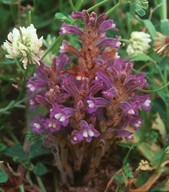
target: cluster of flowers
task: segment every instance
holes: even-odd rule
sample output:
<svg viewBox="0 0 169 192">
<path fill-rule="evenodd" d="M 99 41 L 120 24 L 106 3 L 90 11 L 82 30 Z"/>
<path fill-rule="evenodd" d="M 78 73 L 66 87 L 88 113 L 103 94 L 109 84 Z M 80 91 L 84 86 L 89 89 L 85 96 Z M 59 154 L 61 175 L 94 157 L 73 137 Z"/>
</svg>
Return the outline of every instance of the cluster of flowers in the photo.
<svg viewBox="0 0 169 192">
<path fill-rule="evenodd" d="M 139 55 L 147 52 L 150 47 L 149 43 L 151 42 L 151 39 L 149 34 L 141 31 L 142 32 L 135 31 L 131 33 L 131 37 L 129 41 L 129 43 L 127 47 L 127 48 L 126 52 L 127 50 L 128 55 L 132 54 L 137 55 Z"/>
<path fill-rule="evenodd" d="M 81 49 L 78 50 L 68 42 L 64 40 L 60 49 L 60 55 L 53 59 L 51 66 L 46 66 L 42 61 L 36 70 L 34 76 L 31 77 L 27 83 L 28 94 L 30 98 L 29 103 L 32 108 L 42 104 L 47 110 L 45 117 L 41 115 L 31 123 L 33 131 L 39 134 L 45 132 L 48 134 L 62 134 L 71 140 L 71 143 L 75 144 L 83 141 L 90 142 L 95 138 L 106 140 L 106 138 L 113 137 L 123 137 L 128 139 L 132 139 L 132 133 L 124 129 L 129 125 L 135 130 L 141 126 L 142 121 L 139 113 L 141 109 L 150 110 L 150 100 L 149 95 L 136 92 L 136 90 L 145 88 L 147 85 L 144 74 L 132 74 L 133 64 L 127 60 L 123 60 L 118 56 L 117 51 L 120 45 L 117 37 L 114 38 L 106 37 L 107 30 L 117 30 L 113 20 L 106 20 L 107 14 L 102 14 L 97 17 L 95 13 L 88 14 L 86 10 L 81 12 L 75 12 L 71 15 L 73 19 L 82 19 L 84 22 L 85 30 L 83 31 L 78 27 L 65 24 L 61 25 L 60 34 L 70 34 L 77 35 L 81 42 Z M 70 57 L 65 53 L 69 53 Z"/>
<path fill-rule="evenodd" d="M 27 64 L 27 63 L 31 62 L 35 63 L 39 63 L 40 48 L 42 45 L 43 41 L 43 37 L 42 37 L 39 39 L 38 39 L 36 31 L 33 24 L 32 24 L 26 28 L 24 27 L 20 27 L 19 30 L 15 28 L 14 27 L 13 31 L 8 34 L 8 40 L 5 41 L 3 45 L 3 48 L 7 51 L 8 55 L 6 55 L 6 57 L 11 59 L 15 59 L 18 57 L 20 57 L 24 67 L 26 70 Z"/>
</svg>

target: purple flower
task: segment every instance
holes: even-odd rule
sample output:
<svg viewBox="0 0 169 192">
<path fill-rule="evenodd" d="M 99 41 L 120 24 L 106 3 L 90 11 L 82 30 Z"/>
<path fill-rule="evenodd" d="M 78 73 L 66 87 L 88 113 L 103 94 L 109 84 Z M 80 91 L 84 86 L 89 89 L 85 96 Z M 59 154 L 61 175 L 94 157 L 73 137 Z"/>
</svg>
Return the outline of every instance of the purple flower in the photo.
<svg viewBox="0 0 169 192">
<path fill-rule="evenodd" d="M 33 96 L 29 98 L 29 107 L 32 109 L 36 107 L 38 103 L 36 102 L 35 97 L 37 96 Z"/>
<path fill-rule="evenodd" d="M 112 65 L 111 66 L 110 65 L 108 69 L 113 72 L 114 71 L 116 71 L 115 74 L 118 75 L 116 74 L 120 75 L 119 73 L 120 71 L 122 75 L 123 74 L 129 75 L 131 72 L 132 67 L 133 69 L 133 65 L 130 61 L 126 60 L 124 61 L 120 58 L 118 59 L 116 59 L 114 60 Z"/>
<path fill-rule="evenodd" d="M 141 95 L 140 97 L 139 95 L 140 103 L 142 108 L 147 111 L 150 110 L 151 106 L 150 104 L 151 104 L 150 96 L 148 95 Z"/>
<path fill-rule="evenodd" d="M 110 99 L 114 97 L 118 94 L 118 90 L 114 87 L 112 86 L 111 88 L 107 90 L 102 92 L 104 97 L 108 99 Z"/>
<path fill-rule="evenodd" d="M 103 65 L 106 63 L 105 60 L 100 57 L 96 58 L 94 61 L 96 64 Z"/>
<path fill-rule="evenodd" d="M 40 91 L 41 90 L 45 88 L 46 88 L 47 84 L 47 82 L 46 81 L 41 79 L 37 79 L 34 77 L 33 77 L 29 79 L 26 85 L 28 94 L 33 94 Z"/>
<path fill-rule="evenodd" d="M 125 82 L 125 86 L 129 92 L 131 92 L 137 88 L 143 88 L 147 86 L 148 85 L 146 79 L 145 81 L 145 77 L 144 74 L 139 74 L 137 75 L 129 75 L 126 80 Z"/>
<path fill-rule="evenodd" d="M 129 103 L 127 102 L 123 102 L 122 104 L 121 102 L 121 107 L 123 111 L 124 114 L 129 115 L 137 115 L 138 113 L 139 112 L 135 109 L 137 108 L 133 108 L 135 107 L 133 106 Z"/>
<path fill-rule="evenodd" d="M 65 23 L 63 23 L 60 29 L 60 34 L 72 34 L 79 35 L 80 36 L 84 34 L 83 31 L 82 31 L 77 27 L 73 26 L 69 26 Z"/>
<path fill-rule="evenodd" d="M 104 13 L 100 15 L 99 15 L 96 21 L 96 27 L 97 25 L 99 32 L 100 30 L 100 26 L 105 20 L 108 16 L 108 15 Z"/>
<path fill-rule="evenodd" d="M 87 107 L 86 108 L 89 114 L 90 114 L 97 111 L 98 108 L 101 108 L 106 106 L 110 104 L 110 103 L 107 99 L 100 97 L 95 97 L 97 98 L 92 97 L 88 97 L 90 98 L 87 98 L 86 103 L 87 103 Z"/>
<path fill-rule="evenodd" d="M 80 54 L 78 50 L 67 42 L 66 40 L 63 40 L 62 45 L 60 48 L 60 53 L 64 53 L 68 52 L 73 54 L 78 57 L 79 55 L 80 57 Z"/>
<path fill-rule="evenodd" d="M 84 138 L 85 138 L 87 142 L 90 142 L 92 139 L 92 137 L 98 137 L 100 134 L 94 127 L 92 124 L 88 124 L 85 120 L 82 120 L 80 123 L 80 131 L 83 137 Z"/>
<path fill-rule="evenodd" d="M 138 128 L 140 128 L 143 123 L 143 121 L 139 118 L 134 118 L 136 119 L 132 119 L 132 121 L 130 123 L 131 127 L 135 128 L 134 129 L 134 130 L 138 130 Z"/>
<path fill-rule="evenodd" d="M 100 80 L 96 82 L 90 89 L 88 95 L 92 95 L 93 96 L 101 90 L 103 89 L 103 81 Z"/>
<path fill-rule="evenodd" d="M 115 48 L 119 48 L 119 47 L 121 43 L 119 42 L 117 37 L 115 38 L 103 38 L 99 40 L 96 44 L 96 46 L 100 47 L 101 48 L 111 47 Z"/>
<path fill-rule="evenodd" d="M 49 134 L 50 133 L 51 133 L 59 131 L 61 127 L 61 124 L 54 118 L 48 118 L 50 119 L 46 119 L 45 124 L 45 128 Z"/>
<path fill-rule="evenodd" d="M 72 96 L 75 97 L 78 93 L 79 95 L 79 91 L 76 85 L 73 81 L 66 79 L 67 80 L 63 80 L 62 87 L 63 91 L 64 90 Z"/>
<path fill-rule="evenodd" d="M 76 144 L 82 141 L 83 139 L 83 135 L 81 134 L 82 133 L 76 130 L 73 130 L 71 134 L 71 142 L 74 144 Z"/>
<path fill-rule="evenodd" d="M 74 115 L 75 111 L 75 109 L 69 107 L 65 107 L 61 105 L 59 105 L 56 103 L 52 105 L 52 109 L 49 111 L 51 111 L 50 114 L 50 118 L 55 118 L 62 126 L 66 127 L 69 123 L 69 118 Z"/>
<path fill-rule="evenodd" d="M 38 133 L 36 134 L 41 134 L 44 130 L 45 126 L 44 125 L 45 119 L 41 118 L 43 119 L 37 119 L 31 122 L 32 131 Z"/>
<path fill-rule="evenodd" d="M 83 18 L 82 17 L 82 12 L 73 12 L 72 15 L 71 15 L 74 20 L 79 19 Z"/>
<path fill-rule="evenodd" d="M 102 70 L 98 70 L 96 73 L 97 77 L 96 75 L 97 79 L 98 80 L 102 80 L 106 89 L 112 88 L 111 87 L 112 83 L 112 79 L 110 78 L 109 77 L 107 73 Z"/>
<path fill-rule="evenodd" d="M 82 120 L 80 123 L 80 131 L 74 130 L 71 135 L 71 142 L 75 144 L 75 143 L 79 143 L 80 142 L 84 139 L 88 142 L 91 142 L 93 136 L 94 137 L 98 137 L 100 134 L 94 127 L 92 124 L 88 124 L 85 120 Z"/>
<path fill-rule="evenodd" d="M 109 30 L 117 30 L 116 25 L 115 25 L 113 20 L 107 20 L 103 22 L 102 22 L 100 26 L 99 25 L 99 30 L 104 31 L 102 32 Z"/>
<path fill-rule="evenodd" d="M 118 129 L 120 130 L 114 130 L 114 131 L 117 135 L 117 137 L 122 137 L 128 140 L 133 140 L 134 139 L 133 134 L 132 132 L 122 129 Z"/>
<path fill-rule="evenodd" d="M 45 96 L 44 92 L 41 92 L 41 93 L 35 96 L 34 97 L 35 102 L 44 106 L 47 107 L 49 106 L 49 102 Z"/>
<path fill-rule="evenodd" d="M 65 54 L 61 54 L 57 57 L 56 62 L 56 67 L 58 72 L 62 70 L 63 70 L 63 69 L 66 65 L 67 64 L 71 63 L 71 59 L 66 55 Z"/>
</svg>

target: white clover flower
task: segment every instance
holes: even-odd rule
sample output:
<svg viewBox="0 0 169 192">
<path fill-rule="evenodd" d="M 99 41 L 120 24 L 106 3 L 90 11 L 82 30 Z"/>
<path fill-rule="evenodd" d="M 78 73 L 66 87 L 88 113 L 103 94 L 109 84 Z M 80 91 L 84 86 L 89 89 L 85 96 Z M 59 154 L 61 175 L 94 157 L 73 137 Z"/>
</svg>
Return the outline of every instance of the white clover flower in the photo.
<svg viewBox="0 0 169 192">
<path fill-rule="evenodd" d="M 24 67 L 26 69 L 28 61 L 29 62 L 33 62 L 39 64 L 39 60 L 40 48 L 42 45 L 43 38 L 42 36 L 39 40 L 36 33 L 36 29 L 35 29 L 33 24 L 32 24 L 26 28 L 24 27 L 20 27 L 19 30 L 15 28 L 14 27 L 13 31 L 8 34 L 8 40 L 5 41 L 2 47 L 3 47 L 3 49 L 7 51 L 8 54 L 6 56 L 7 58 L 14 59 L 19 56 L 20 57 Z"/>
<path fill-rule="evenodd" d="M 150 35 L 144 32 L 139 32 L 135 31 L 131 33 L 131 37 L 129 45 L 127 46 L 127 50 L 126 50 L 128 54 L 128 55 L 133 54 L 137 55 L 147 52 L 147 51 L 150 47 L 149 42 L 150 44 L 151 40 Z"/>
</svg>

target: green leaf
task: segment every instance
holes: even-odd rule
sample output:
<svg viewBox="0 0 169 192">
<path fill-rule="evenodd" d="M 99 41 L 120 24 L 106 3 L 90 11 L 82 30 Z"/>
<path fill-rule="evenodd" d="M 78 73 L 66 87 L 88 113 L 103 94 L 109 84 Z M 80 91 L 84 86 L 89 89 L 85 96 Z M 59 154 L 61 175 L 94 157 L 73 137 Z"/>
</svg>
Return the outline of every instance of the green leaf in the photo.
<svg viewBox="0 0 169 192">
<path fill-rule="evenodd" d="M 116 174 L 115 173 L 114 178 L 118 183 L 119 184 L 123 184 L 124 182 L 124 178 L 122 174 Z"/>
<path fill-rule="evenodd" d="M 138 15 L 140 16 L 144 16 L 146 14 L 145 10 L 141 9 L 137 9 L 135 10 Z"/>
<path fill-rule="evenodd" d="M 129 56 L 129 59 L 132 61 L 144 61 L 144 62 L 148 61 L 155 62 L 151 57 L 145 54 L 135 55 L 133 54 Z"/>
<path fill-rule="evenodd" d="M 77 12 L 79 10 L 83 3 L 83 0 L 79 0 L 77 1 L 75 7 Z"/>
<path fill-rule="evenodd" d="M 55 19 L 58 20 L 63 21 L 61 22 L 71 23 L 72 21 L 73 20 L 69 18 L 62 13 L 58 12 L 55 14 Z"/>
<path fill-rule="evenodd" d="M 145 9 L 149 8 L 148 7 L 148 1 L 146 0 L 140 0 L 142 1 L 138 0 L 133 1 L 135 2 L 131 1 L 130 2 L 136 13 L 140 16 L 144 16 L 146 14 Z"/>
<path fill-rule="evenodd" d="M 25 162 L 27 159 L 27 157 L 21 145 L 17 144 L 18 145 L 15 145 L 7 149 L 4 154 L 7 156 L 8 156 L 12 158 L 13 158 L 14 161 L 21 162 Z"/>
<path fill-rule="evenodd" d="M 37 163 L 34 168 L 33 171 L 37 176 L 41 176 L 47 173 L 48 171 L 47 167 L 43 164 L 41 163 Z"/>
<path fill-rule="evenodd" d="M 169 20 L 167 19 L 165 20 L 161 20 L 161 27 L 160 25 L 161 29 L 162 34 L 169 36 Z"/>
<path fill-rule="evenodd" d="M 4 183 L 7 182 L 8 178 L 8 176 L 5 172 L 1 171 L 0 172 L 0 183 Z"/>
<path fill-rule="evenodd" d="M 163 149 L 161 149 L 154 157 L 152 162 L 150 163 L 154 166 L 152 167 L 156 167 L 159 168 L 164 159 L 164 158 L 166 155 L 166 151 Z"/>
<path fill-rule="evenodd" d="M 169 154 L 169 147 L 168 145 L 165 149 L 166 154 Z"/>
<path fill-rule="evenodd" d="M 127 163 L 123 168 L 124 173 L 127 178 L 134 178 L 132 171 L 129 165 L 129 163 Z"/>
<path fill-rule="evenodd" d="M 147 180 L 150 176 L 151 175 L 147 172 L 140 172 L 138 175 L 136 182 L 137 186 L 137 187 L 141 187 Z"/>
<path fill-rule="evenodd" d="M 0 192 L 6 192 L 1 188 L 0 188 Z"/>
<path fill-rule="evenodd" d="M 146 19 L 147 20 L 143 20 L 143 21 L 149 32 L 152 37 L 153 38 L 157 36 L 157 33 L 155 28 L 153 24 L 150 20 Z"/>
<path fill-rule="evenodd" d="M 6 4 L 10 4 L 10 5 L 18 3 L 18 0 L 0 0 L 0 2 Z"/>
<path fill-rule="evenodd" d="M 141 0 L 140 2 L 143 9 L 148 9 L 149 6 L 149 2 L 146 0 Z"/>
<path fill-rule="evenodd" d="M 131 147 L 134 147 L 136 145 L 134 144 L 123 143 L 119 142 L 118 144 L 119 146 L 131 149 Z"/>
<path fill-rule="evenodd" d="M 47 149 L 43 147 L 42 146 L 40 143 L 37 143 L 33 144 L 30 148 L 29 157 L 30 159 L 40 156 L 44 155 L 51 154 L 50 150 Z"/>
<path fill-rule="evenodd" d="M 1 143 L 0 144 L 0 151 L 4 151 L 7 147 L 5 144 Z"/>
</svg>

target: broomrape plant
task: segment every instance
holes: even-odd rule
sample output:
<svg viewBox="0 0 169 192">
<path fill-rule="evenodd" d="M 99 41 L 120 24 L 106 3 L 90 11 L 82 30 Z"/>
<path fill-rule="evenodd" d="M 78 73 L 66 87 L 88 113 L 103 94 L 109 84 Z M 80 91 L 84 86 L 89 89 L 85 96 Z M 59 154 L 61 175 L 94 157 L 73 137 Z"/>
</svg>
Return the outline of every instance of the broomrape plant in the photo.
<svg viewBox="0 0 169 192">
<path fill-rule="evenodd" d="M 29 103 L 31 108 L 35 108 L 40 105 L 46 109 L 46 115 L 39 114 L 31 123 L 32 131 L 38 134 L 44 134 L 44 145 L 52 150 L 55 156 L 56 164 L 60 172 L 63 184 L 72 185 L 76 184 L 76 176 L 80 175 L 78 182 L 85 185 L 93 176 L 102 158 L 112 147 L 117 140 L 124 138 L 129 140 L 133 139 L 133 131 L 137 130 L 141 126 L 143 122 L 140 116 L 140 110 L 149 110 L 151 101 L 148 94 L 142 94 L 136 90 L 148 87 L 148 85 L 143 73 L 135 74 L 132 73 L 133 64 L 128 60 L 123 60 L 118 54 L 118 50 L 120 43 L 117 36 L 111 38 L 106 36 L 106 32 L 112 30 L 117 30 L 113 20 L 107 18 L 107 14 L 102 14 L 97 16 L 95 12 L 89 13 L 85 10 L 81 12 L 73 12 L 72 16 L 73 20 L 82 19 L 84 24 L 84 31 L 77 26 L 69 25 L 65 23 L 60 27 L 60 35 L 71 34 L 78 36 L 82 47 L 78 50 L 68 42 L 64 40 L 60 49 L 60 55 L 54 58 L 50 66 L 46 66 L 41 60 L 39 66 L 37 66 L 35 73 L 27 82 L 27 93 L 29 97 Z M 134 130 L 131 132 L 126 130 L 126 126 L 131 126 Z"/>
</svg>

